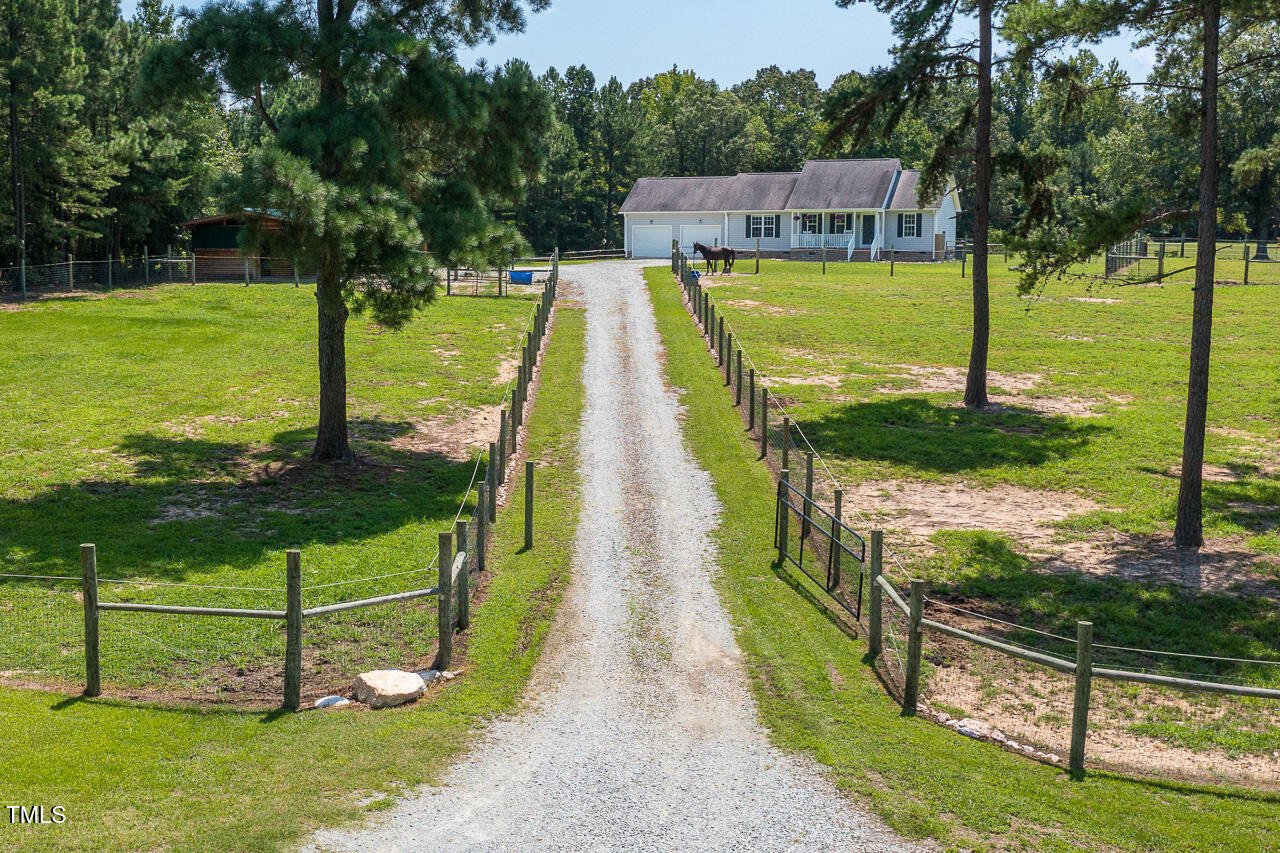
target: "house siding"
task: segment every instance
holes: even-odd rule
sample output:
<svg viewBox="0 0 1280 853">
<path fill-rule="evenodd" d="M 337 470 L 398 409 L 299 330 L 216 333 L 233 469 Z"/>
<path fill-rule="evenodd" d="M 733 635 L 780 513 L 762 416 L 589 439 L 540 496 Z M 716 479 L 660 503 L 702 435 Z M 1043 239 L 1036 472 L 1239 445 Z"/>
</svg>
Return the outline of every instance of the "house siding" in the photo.
<svg viewBox="0 0 1280 853">
<path fill-rule="evenodd" d="M 887 211 L 885 219 L 885 232 L 884 245 L 886 250 L 891 247 L 897 252 L 924 252 L 933 253 L 936 216 L 933 211 L 924 211 Z M 897 220 L 900 212 L 908 215 L 921 214 L 922 219 L 920 233 L 915 237 L 899 237 Z"/>
<path fill-rule="evenodd" d="M 953 193 L 948 193 L 943 201 L 938 214 L 938 229 L 946 234 L 946 243 L 949 248 L 954 246 L 956 239 L 956 208 Z"/>
<path fill-rule="evenodd" d="M 732 212 L 728 213 L 729 231 L 727 245 L 739 250 L 756 249 L 756 238 L 746 236 L 746 216 L 751 215 L 780 216 L 780 234 L 774 238 L 760 238 L 760 250 L 771 251 L 784 251 L 790 249 L 791 214 L 785 211 L 758 211 L 754 212 Z"/>
</svg>

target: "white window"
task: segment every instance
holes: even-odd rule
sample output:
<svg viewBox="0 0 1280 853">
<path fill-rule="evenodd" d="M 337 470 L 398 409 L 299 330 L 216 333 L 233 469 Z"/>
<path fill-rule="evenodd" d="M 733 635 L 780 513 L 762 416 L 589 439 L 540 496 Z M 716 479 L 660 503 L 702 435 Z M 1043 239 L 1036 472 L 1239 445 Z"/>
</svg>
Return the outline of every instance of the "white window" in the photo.
<svg viewBox="0 0 1280 853">
<path fill-rule="evenodd" d="M 835 234 L 843 234 L 851 230 L 851 214 L 843 213 L 830 214 L 830 233 Z"/>
<path fill-rule="evenodd" d="M 899 214 L 901 224 L 900 233 L 902 237 L 913 238 L 919 236 L 918 229 L 920 218 L 920 214 Z"/>
<path fill-rule="evenodd" d="M 801 233 L 810 234 L 814 234 L 818 233 L 820 220 L 818 214 L 802 214 L 801 221 Z"/>
<path fill-rule="evenodd" d="M 775 238 L 777 234 L 777 217 L 772 215 L 748 215 L 747 238 Z"/>
</svg>

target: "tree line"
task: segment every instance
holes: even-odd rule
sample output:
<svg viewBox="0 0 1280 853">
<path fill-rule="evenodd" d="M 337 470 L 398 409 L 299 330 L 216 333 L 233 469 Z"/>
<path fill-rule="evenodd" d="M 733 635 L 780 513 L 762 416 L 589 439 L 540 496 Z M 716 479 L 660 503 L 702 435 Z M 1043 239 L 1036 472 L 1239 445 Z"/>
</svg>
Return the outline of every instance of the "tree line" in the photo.
<svg viewBox="0 0 1280 853">
<path fill-rule="evenodd" d="M 0 50 L 7 102 L 5 164 L 13 189 L 0 202 L 0 265 L 14 264 L 24 250 L 29 263 L 155 252 L 184 240 L 177 222 L 227 207 L 227 177 L 237 175 L 269 138 L 272 111 L 313 104 L 318 93 L 315 81 L 293 74 L 242 99 L 215 90 L 180 101 L 141 97 L 137 87 L 142 59 L 148 48 L 182 38 L 188 27 L 160 0 L 142 0 L 133 19 L 122 19 L 115 0 L 15 0 Z M 535 80 L 553 105 L 550 129 L 538 142 L 544 164 L 519 202 L 495 208 L 496 217 L 514 227 L 538 251 L 620 247 L 619 207 L 636 178 L 798 170 L 811 157 L 900 157 L 907 168 L 924 168 L 947 142 L 956 122 L 978 99 L 979 80 L 958 75 L 894 117 L 876 112 L 858 135 L 841 112 L 874 82 L 876 72 L 849 71 L 824 90 L 812 71 L 763 67 L 751 78 L 725 87 L 679 67 L 625 84 L 613 77 L 601 84 L 589 68 L 549 69 Z M 1012 49 L 991 68 L 990 137 L 1006 168 L 992 170 L 989 225 L 997 234 L 1016 229 L 1032 207 L 1052 207 L 1064 232 L 1090 227 L 1084 213 L 1140 194 L 1164 208 L 1146 229 L 1158 235 L 1195 235 L 1194 217 L 1175 214 L 1194 205 L 1198 151 L 1188 143 L 1198 59 L 1186 50 L 1160 65 L 1152 81 L 1137 81 L 1083 49 L 1067 60 L 1070 72 L 1048 63 L 1015 63 Z M 1254 238 L 1263 257 L 1280 221 L 1280 173 L 1272 147 L 1280 126 L 1280 72 L 1270 68 L 1224 76 L 1220 90 L 1222 172 L 1216 231 L 1220 237 Z M 1280 53 L 1280 24 L 1257 25 L 1224 47 L 1223 62 L 1238 68 L 1252 56 Z M 974 158 L 951 158 L 962 196 L 961 235 L 973 236 L 976 187 Z M 1035 168 L 1044 171 L 1039 200 L 1022 193 L 1022 183 Z"/>
</svg>

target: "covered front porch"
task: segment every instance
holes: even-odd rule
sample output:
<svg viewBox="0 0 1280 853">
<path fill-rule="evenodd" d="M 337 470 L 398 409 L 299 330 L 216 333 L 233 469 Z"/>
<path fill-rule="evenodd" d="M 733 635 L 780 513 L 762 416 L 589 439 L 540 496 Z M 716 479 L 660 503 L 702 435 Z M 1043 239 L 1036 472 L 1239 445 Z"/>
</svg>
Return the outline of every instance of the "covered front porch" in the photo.
<svg viewBox="0 0 1280 853">
<path fill-rule="evenodd" d="M 865 249 L 873 253 L 882 247 L 883 212 L 876 210 L 856 210 L 852 211 L 793 211 L 790 246 L 794 249 L 812 249 L 831 248 L 844 249 L 851 254 L 854 250 Z"/>
</svg>

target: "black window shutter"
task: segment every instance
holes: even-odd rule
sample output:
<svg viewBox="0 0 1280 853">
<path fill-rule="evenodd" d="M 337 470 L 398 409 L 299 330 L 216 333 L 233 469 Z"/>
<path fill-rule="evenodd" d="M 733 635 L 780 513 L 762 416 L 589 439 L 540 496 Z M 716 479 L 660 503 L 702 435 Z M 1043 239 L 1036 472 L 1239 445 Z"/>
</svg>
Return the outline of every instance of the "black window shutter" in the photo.
<svg viewBox="0 0 1280 853">
<path fill-rule="evenodd" d="M 774 219 L 774 237 L 776 238 L 780 236 L 781 230 L 781 214 L 775 214 Z"/>
<path fill-rule="evenodd" d="M 923 213 L 916 213 L 916 237 L 923 237 Z"/>
<path fill-rule="evenodd" d="M 745 223 L 744 236 L 748 238 L 753 237 L 752 233 L 751 220 L 751 214 L 746 214 L 744 218 Z"/>
<path fill-rule="evenodd" d="M 900 238 L 904 236 L 904 228 L 905 214 L 899 213 L 897 216 L 897 236 Z"/>
</svg>

